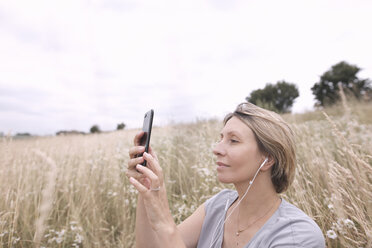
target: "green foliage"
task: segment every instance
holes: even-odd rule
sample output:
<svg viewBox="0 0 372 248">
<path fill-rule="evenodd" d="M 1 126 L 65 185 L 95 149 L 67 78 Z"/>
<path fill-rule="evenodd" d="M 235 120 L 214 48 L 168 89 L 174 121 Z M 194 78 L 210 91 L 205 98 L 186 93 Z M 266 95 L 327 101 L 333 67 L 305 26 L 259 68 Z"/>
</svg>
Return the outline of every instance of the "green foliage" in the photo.
<svg viewBox="0 0 372 248">
<path fill-rule="evenodd" d="M 124 129 L 126 125 L 124 123 L 120 123 L 118 124 L 117 125 L 117 130 L 123 130 Z"/>
<path fill-rule="evenodd" d="M 94 125 L 90 128 L 90 132 L 93 133 L 100 133 L 101 131 L 98 125 Z"/>
<path fill-rule="evenodd" d="M 27 136 L 31 136 L 31 134 L 26 132 L 27 133 L 17 133 L 16 136 L 24 136 L 22 137 Z"/>
<path fill-rule="evenodd" d="M 295 99 L 299 96 L 299 92 L 297 86 L 294 84 L 288 83 L 284 81 L 278 81 L 275 85 L 271 84 L 267 84 L 264 89 L 255 90 L 251 92 L 250 96 L 246 97 L 246 100 L 258 106 L 277 112 L 282 113 L 286 113 L 290 111 Z"/>
<path fill-rule="evenodd" d="M 358 79 L 357 74 L 361 69 L 354 65 L 349 64 L 343 61 L 333 66 L 320 77 L 320 81 L 314 84 L 314 85 L 311 89 L 316 100 L 318 100 L 316 104 L 322 106 L 331 105 L 337 102 L 340 98 L 338 84 L 341 84 L 346 94 L 350 95 L 356 98 L 356 99 L 360 99 L 364 96 L 370 95 L 372 90 L 370 84 L 371 83 L 369 79 Z"/>
</svg>

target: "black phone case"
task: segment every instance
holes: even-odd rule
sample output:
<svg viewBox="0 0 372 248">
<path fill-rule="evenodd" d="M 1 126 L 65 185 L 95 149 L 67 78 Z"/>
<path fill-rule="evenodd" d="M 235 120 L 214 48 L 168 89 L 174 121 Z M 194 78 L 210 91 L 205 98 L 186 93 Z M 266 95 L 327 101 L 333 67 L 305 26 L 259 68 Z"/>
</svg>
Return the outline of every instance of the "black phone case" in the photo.
<svg viewBox="0 0 372 248">
<path fill-rule="evenodd" d="M 145 152 L 148 153 L 150 142 L 152 127 L 153 119 L 154 115 L 154 111 L 152 108 L 151 110 L 145 113 L 143 125 L 142 131 L 143 129 L 144 133 L 140 143 L 145 146 Z M 147 161 L 145 160 L 142 164 L 143 166 L 147 166 Z"/>
</svg>

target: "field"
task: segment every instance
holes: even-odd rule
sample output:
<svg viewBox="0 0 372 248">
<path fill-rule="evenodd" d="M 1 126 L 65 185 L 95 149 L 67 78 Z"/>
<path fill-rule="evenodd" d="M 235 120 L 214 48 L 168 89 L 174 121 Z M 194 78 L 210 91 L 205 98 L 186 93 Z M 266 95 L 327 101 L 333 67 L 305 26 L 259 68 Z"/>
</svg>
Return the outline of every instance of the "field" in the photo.
<svg viewBox="0 0 372 248">
<path fill-rule="evenodd" d="M 125 130 L 105 134 L 45 137 L 15 140 L 9 137 L 0 138 L 0 247 L 134 247 L 134 229 L 136 200 L 136 192 L 129 184 L 125 174 L 128 152 L 135 134 L 139 130 Z M 323 231 L 328 247 L 372 247 L 372 104 L 349 103 L 349 106 L 340 104 L 334 107 L 303 114 L 282 116 L 291 124 L 297 135 L 298 170 L 293 186 L 282 197 L 301 208 L 316 221 Z M 180 222 L 212 195 L 231 185 L 223 185 L 216 181 L 214 158 L 212 148 L 219 136 L 221 120 L 205 120 L 187 124 L 183 124 L 154 128 L 152 142 L 164 171 L 170 207 L 176 222 Z"/>
</svg>

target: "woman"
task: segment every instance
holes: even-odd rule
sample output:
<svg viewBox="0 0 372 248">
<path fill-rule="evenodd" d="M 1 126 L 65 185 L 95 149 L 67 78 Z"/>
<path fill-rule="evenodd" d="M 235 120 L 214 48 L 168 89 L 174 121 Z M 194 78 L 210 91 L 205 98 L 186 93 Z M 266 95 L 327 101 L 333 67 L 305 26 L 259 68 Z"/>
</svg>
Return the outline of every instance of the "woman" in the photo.
<svg viewBox="0 0 372 248">
<path fill-rule="evenodd" d="M 325 247 L 324 238 L 320 229 L 314 221 L 299 209 L 281 198 L 279 194 L 285 191 L 294 179 L 296 161 L 293 134 L 290 128 L 279 115 L 249 103 L 241 103 L 234 112 L 225 117 L 224 126 L 221 132 L 221 139 L 212 150 L 217 159 L 217 171 L 219 182 L 234 184 L 236 190 L 224 190 L 206 201 L 190 216 L 180 224 L 176 226 L 169 209 L 162 171 L 155 153 L 151 149 L 141 157 L 136 158 L 137 154 L 144 152 L 144 147 L 138 146 L 139 140 L 143 133 L 137 134 L 134 140 L 135 146 L 129 150 L 130 158 L 128 165 L 128 175 L 130 182 L 139 191 L 136 219 L 136 247 L 196 247 L 201 248 L 224 247 Z M 148 167 L 139 166 L 146 159 Z"/>
</svg>

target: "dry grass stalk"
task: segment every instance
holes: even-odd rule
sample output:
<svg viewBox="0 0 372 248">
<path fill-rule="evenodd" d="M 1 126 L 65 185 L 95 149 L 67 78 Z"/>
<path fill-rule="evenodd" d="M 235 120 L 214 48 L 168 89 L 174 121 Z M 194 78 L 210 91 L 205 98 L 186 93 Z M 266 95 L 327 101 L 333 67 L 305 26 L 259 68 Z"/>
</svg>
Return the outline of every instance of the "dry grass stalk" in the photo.
<svg viewBox="0 0 372 248">
<path fill-rule="evenodd" d="M 47 225 L 46 223 L 49 216 L 51 212 L 53 204 L 54 194 L 57 176 L 57 172 L 58 168 L 54 160 L 49 157 L 43 152 L 39 150 L 34 150 L 35 154 L 41 157 L 47 163 L 49 167 L 49 171 L 46 175 L 46 181 L 43 191 L 42 189 L 41 202 L 39 209 L 38 217 L 35 222 L 35 232 L 33 241 L 35 245 L 35 247 L 39 248 Z"/>
<path fill-rule="evenodd" d="M 341 83 L 338 83 L 339 92 L 341 99 L 342 104 L 345 111 L 345 114 L 347 117 L 350 116 L 350 109 L 347 103 L 346 97 Z"/>
</svg>

